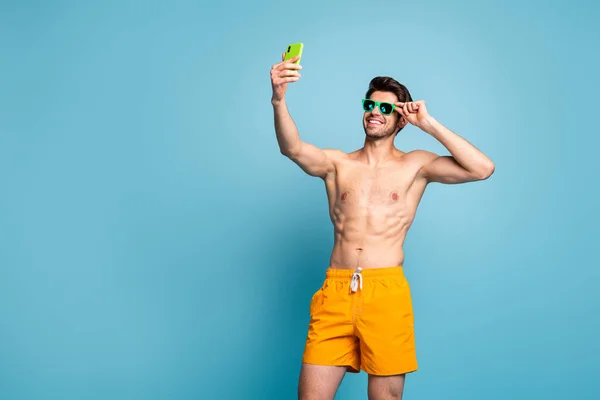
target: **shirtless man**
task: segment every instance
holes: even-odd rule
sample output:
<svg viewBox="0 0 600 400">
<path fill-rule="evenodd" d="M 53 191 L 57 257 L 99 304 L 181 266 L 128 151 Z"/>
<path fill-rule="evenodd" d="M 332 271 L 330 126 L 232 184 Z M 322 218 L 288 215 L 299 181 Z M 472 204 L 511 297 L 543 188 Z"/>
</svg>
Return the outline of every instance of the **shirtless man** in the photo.
<svg viewBox="0 0 600 400">
<path fill-rule="evenodd" d="M 346 372 L 365 371 L 368 375 L 368 396 L 369 400 L 402 399 L 406 374 L 417 370 L 412 307 L 410 289 L 401 269 L 404 261 L 403 243 L 427 184 L 431 182 L 454 184 L 484 180 L 491 176 L 495 167 L 490 159 L 467 141 L 451 131 L 429 115 L 424 101 L 413 101 L 406 87 L 389 77 L 377 77 L 371 81 L 364 100 L 362 123 L 366 137 L 363 148 L 347 154 L 335 149 L 321 149 L 302 141 L 286 106 L 285 95 L 288 84 L 299 80 L 301 66 L 292 63 L 297 59 L 282 61 L 271 68 L 272 100 L 276 135 L 281 153 L 290 159 L 309 175 L 323 179 L 329 201 L 330 216 L 334 227 L 334 246 L 323 286 L 315 293 L 310 304 L 310 321 L 298 386 L 299 400 L 332 400 Z M 442 156 L 423 150 L 404 152 L 394 147 L 394 139 L 408 122 L 436 138 L 449 152 L 450 156 Z"/>
</svg>

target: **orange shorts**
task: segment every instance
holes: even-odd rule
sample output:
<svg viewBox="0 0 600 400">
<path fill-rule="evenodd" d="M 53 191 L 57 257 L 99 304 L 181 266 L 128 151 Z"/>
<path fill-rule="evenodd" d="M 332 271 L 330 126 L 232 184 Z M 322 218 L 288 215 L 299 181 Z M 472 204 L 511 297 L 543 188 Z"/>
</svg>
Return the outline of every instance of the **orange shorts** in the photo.
<svg viewBox="0 0 600 400">
<path fill-rule="evenodd" d="M 416 372 L 417 366 L 412 303 L 409 285 L 404 275 L 402 266 L 362 270 L 328 269 L 323 286 L 313 295 L 310 306 L 310 320 L 303 358 L 303 363 L 336 366 L 347 366 L 349 372 L 358 372 L 362 370 L 369 374 L 384 376 Z"/>
</svg>

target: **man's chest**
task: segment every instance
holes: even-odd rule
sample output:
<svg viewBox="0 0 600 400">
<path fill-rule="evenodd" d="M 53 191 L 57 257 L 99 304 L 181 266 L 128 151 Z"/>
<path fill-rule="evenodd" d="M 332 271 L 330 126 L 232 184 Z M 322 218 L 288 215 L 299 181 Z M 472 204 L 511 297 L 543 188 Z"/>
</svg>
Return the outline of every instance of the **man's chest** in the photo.
<svg viewBox="0 0 600 400">
<path fill-rule="evenodd" d="M 364 207 L 387 206 L 401 205 L 405 202 L 408 191 L 415 179 L 415 173 L 408 168 L 399 167 L 393 168 L 365 168 L 355 167 L 343 169 L 338 172 L 332 194 L 335 196 L 335 202 L 340 206 L 347 206 L 356 205 Z"/>
</svg>

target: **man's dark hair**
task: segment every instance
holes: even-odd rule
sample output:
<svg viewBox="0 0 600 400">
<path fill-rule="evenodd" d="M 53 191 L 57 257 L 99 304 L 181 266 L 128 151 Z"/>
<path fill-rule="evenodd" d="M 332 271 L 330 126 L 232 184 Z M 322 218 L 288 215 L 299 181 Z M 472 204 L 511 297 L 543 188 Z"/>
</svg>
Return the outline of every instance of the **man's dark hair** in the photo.
<svg viewBox="0 0 600 400">
<path fill-rule="evenodd" d="M 369 84 L 369 87 L 366 93 L 366 98 L 370 98 L 373 92 L 377 91 L 392 92 L 398 97 L 398 101 L 403 102 L 413 102 L 412 98 L 408 90 L 405 86 L 394 79 L 390 77 L 374 77 Z"/>
<path fill-rule="evenodd" d="M 373 78 L 370 82 L 365 97 L 369 99 L 373 92 L 378 91 L 389 92 L 394 93 L 397 97 L 399 102 L 412 102 L 413 100 L 408 90 L 405 86 L 394 79 L 390 77 L 383 77 L 382 76 Z"/>
</svg>

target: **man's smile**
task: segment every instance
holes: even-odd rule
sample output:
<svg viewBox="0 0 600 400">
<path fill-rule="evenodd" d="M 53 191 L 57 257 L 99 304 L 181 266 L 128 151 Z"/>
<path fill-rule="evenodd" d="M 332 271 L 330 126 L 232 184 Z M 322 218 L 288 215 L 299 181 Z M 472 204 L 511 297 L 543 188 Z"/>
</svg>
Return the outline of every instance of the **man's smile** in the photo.
<svg viewBox="0 0 600 400">
<path fill-rule="evenodd" d="M 381 121 L 375 118 L 370 118 L 367 120 L 368 124 L 369 125 L 376 126 L 383 125 L 383 121 Z"/>
</svg>

